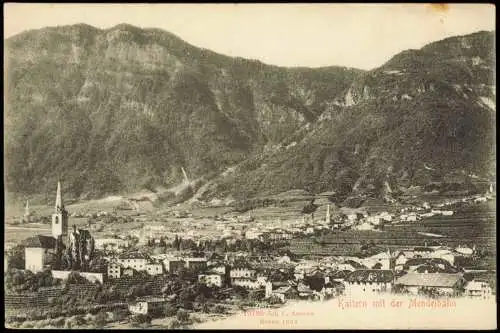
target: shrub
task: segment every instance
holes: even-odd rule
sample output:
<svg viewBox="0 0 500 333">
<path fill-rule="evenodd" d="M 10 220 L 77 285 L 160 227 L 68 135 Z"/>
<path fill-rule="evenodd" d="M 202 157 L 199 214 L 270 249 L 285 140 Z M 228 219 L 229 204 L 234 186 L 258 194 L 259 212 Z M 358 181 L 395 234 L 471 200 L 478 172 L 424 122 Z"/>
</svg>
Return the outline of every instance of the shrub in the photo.
<svg viewBox="0 0 500 333">
<path fill-rule="evenodd" d="M 182 326 L 181 322 L 180 322 L 176 319 L 174 319 L 170 324 L 170 329 L 177 329 L 181 327 Z"/>
<path fill-rule="evenodd" d="M 115 309 L 113 312 L 113 319 L 116 321 L 122 321 L 128 317 L 129 315 L 129 311 L 125 309 Z"/>
<path fill-rule="evenodd" d="M 147 315 L 142 314 L 138 314 L 138 315 L 133 316 L 131 321 L 133 326 L 143 326 L 141 327 L 147 326 L 151 324 L 151 317 Z"/>
<path fill-rule="evenodd" d="M 188 312 L 184 310 L 180 309 L 179 309 L 176 315 L 177 320 L 181 322 L 182 323 L 188 322 L 190 317 Z"/>
<path fill-rule="evenodd" d="M 167 317 L 172 317 L 177 315 L 177 313 L 178 309 L 174 306 L 170 304 L 166 304 L 163 310 L 163 314 Z"/>
<path fill-rule="evenodd" d="M 221 313 L 219 314 L 225 313 L 226 310 L 224 306 L 220 305 L 216 305 L 218 306 L 215 306 L 214 311 L 216 313 Z"/>
<path fill-rule="evenodd" d="M 85 317 L 84 319 L 83 315 L 79 314 L 77 315 L 73 318 L 73 319 L 75 323 L 77 326 L 81 326 L 85 324 L 86 322 Z"/>
<path fill-rule="evenodd" d="M 94 320 L 96 327 L 100 328 L 104 327 L 107 322 L 107 316 L 106 312 L 102 311 L 96 315 L 96 316 Z"/>
<path fill-rule="evenodd" d="M 49 322 L 51 326 L 58 327 L 63 327 L 65 325 L 65 321 L 66 321 L 64 317 L 59 318 L 55 319 L 54 319 Z"/>
<path fill-rule="evenodd" d="M 273 296 L 270 297 L 268 301 L 270 305 L 271 304 L 280 304 L 282 303 L 281 299 L 273 295 Z"/>
</svg>

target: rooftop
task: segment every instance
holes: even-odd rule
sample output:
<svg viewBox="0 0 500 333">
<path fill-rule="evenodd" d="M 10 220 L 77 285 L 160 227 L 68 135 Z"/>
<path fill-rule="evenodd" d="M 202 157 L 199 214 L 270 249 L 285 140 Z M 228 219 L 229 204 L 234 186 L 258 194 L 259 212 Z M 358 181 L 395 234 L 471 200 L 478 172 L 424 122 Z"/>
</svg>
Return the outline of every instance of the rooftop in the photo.
<svg viewBox="0 0 500 333">
<path fill-rule="evenodd" d="M 191 262 L 204 262 L 208 260 L 205 258 L 186 258 L 183 260 Z"/>
<path fill-rule="evenodd" d="M 52 249 L 56 247 L 56 240 L 54 237 L 50 236 L 37 235 L 29 238 L 24 241 L 23 245 L 28 248 L 37 248 Z"/>
<path fill-rule="evenodd" d="M 144 302 L 153 303 L 166 302 L 167 300 L 166 298 L 156 297 L 141 297 L 136 299 L 136 302 Z"/>
<path fill-rule="evenodd" d="M 415 286 L 438 287 L 452 287 L 462 278 L 462 274 L 438 273 L 429 273 L 425 274 L 417 273 L 409 273 L 397 279 L 396 284 L 399 284 L 409 286 Z"/>
<path fill-rule="evenodd" d="M 147 259 L 148 257 L 146 254 L 138 252 L 133 252 L 131 253 L 124 253 L 122 254 L 117 258 L 122 259 Z"/>
<path fill-rule="evenodd" d="M 392 282 L 394 278 L 394 273 L 389 270 L 357 270 L 348 275 L 345 280 L 349 282 L 374 282 L 383 283 Z"/>
</svg>

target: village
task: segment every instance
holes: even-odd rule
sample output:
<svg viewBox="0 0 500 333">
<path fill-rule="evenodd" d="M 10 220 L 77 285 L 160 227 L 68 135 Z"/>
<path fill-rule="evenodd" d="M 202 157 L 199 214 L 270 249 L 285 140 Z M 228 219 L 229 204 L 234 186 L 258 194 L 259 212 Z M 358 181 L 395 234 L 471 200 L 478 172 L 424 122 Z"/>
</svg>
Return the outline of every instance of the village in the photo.
<svg viewBox="0 0 500 333">
<path fill-rule="evenodd" d="M 463 203 L 472 204 L 494 200 L 492 188 L 485 196 L 475 196 L 433 205 L 425 202 L 418 206 L 406 207 L 395 213 L 384 211 L 370 214 L 365 212 L 342 213 L 326 200 L 324 217 L 313 213 L 298 220 L 280 220 L 272 224 L 261 223 L 250 215 L 237 215 L 227 218 L 216 217 L 211 223 L 195 221 L 188 212 L 174 212 L 175 228 L 153 223 L 138 230 L 110 233 L 97 232 L 91 223 L 85 228 L 70 226 L 71 214 L 65 209 L 60 182 L 57 189 L 55 209 L 51 221 L 51 235 L 35 235 L 10 248 L 5 257 L 6 299 L 10 312 L 10 322 L 21 327 L 24 322 L 78 316 L 103 313 L 99 321 L 101 326 L 129 320 L 137 325 L 146 325 L 157 318 L 171 317 L 170 328 L 185 327 L 193 322 L 196 313 L 221 315 L 245 309 L 276 306 L 295 300 L 321 301 L 343 296 L 365 296 L 386 293 L 426 296 L 430 298 L 450 298 L 463 297 L 479 299 L 495 298 L 495 286 L 477 274 L 480 270 L 459 263 L 477 261 L 484 253 L 475 244 L 451 246 L 436 241 L 414 246 L 386 246 L 364 241 L 356 252 L 345 255 L 299 255 L 286 246 L 295 239 L 309 239 L 352 230 L 382 232 L 384 226 L 405 223 L 415 223 L 424 218 L 437 215 L 450 216 L 456 213 L 451 208 Z M 88 290 L 81 285 L 97 290 L 95 298 L 78 305 L 74 299 L 68 307 L 68 288 Z M 35 307 L 26 309 L 22 298 L 28 290 L 36 300 Z M 29 314 L 40 306 L 51 309 L 46 316 Z M 111 219 L 117 211 L 96 213 L 98 218 Z M 32 216 L 28 203 L 22 220 L 29 221 Z M 71 326 L 71 320 L 58 320 L 59 325 Z M 35 286 L 26 286 L 33 278 Z M 49 290 L 52 296 L 42 296 Z M 319 206 L 312 201 L 309 205 Z"/>
</svg>

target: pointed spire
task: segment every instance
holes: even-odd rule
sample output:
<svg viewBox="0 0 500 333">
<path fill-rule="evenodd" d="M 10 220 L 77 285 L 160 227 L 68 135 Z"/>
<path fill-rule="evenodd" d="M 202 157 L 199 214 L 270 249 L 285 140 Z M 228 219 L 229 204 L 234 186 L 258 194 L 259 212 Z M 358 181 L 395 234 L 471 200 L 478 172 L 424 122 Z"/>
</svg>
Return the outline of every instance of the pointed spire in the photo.
<svg viewBox="0 0 500 333">
<path fill-rule="evenodd" d="M 330 212 L 330 206 L 328 203 L 327 207 L 326 218 L 326 222 L 328 222 L 329 223 L 331 219 Z"/>
<path fill-rule="evenodd" d="M 189 180 L 187 174 L 184 169 L 185 168 L 181 167 L 182 173 L 183 173 L 184 181 L 185 184 L 189 184 Z"/>
<path fill-rule="evenodd" d="M 61 190 L 61 186 L 60 182 L 58 182 L 57 189 L 56 200 L 55 205 L 55 209 L 56 213 L 57 213 L 63 210 L 64 206 L 63 204 Z"/>
</svg>

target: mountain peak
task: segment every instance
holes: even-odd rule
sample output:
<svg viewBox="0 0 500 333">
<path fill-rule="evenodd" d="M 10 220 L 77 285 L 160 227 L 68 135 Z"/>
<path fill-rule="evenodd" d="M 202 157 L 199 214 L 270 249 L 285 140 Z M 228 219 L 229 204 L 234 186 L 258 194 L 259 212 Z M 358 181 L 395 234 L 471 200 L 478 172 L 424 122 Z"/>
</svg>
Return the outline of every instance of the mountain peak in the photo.
<svg viewBox="0 0 500 333">
<path fill-rule="evenodd" d="M 6 119 L 6 185 L 9 192 L 51 192 L 53 183 L 61 176 L 68 180 L 68 195 L 81 196 L 120 193 L 137 189 L 173 186 L 183 180 L 181 167 L 193 178 L 215 175 L 237 165 L 242 165 L 233 174 L 216 181 L 217 195 L 232 194 L 235 198 L 308 187 L 315 191 L 339 190 L 348 192 L 380 185 L 387 181 L 392 189 L 406 181 L 410 185 L 422 185 L 438 176 L 418 167 L 420 160 L 435 166 L 439 170 L 464 169 L 479 174 L 489 161 L 493 122 L 491 107 L 496 100 L 487 77 L 493 65 L 487 58 L 494 48 L 488 32 L 431 44 L 425 49 L 402 52 L 382 68 L 369 72 L 338 67 L 312 68 L 289 68 L 265 65 L 259 61 L 225 56 L 193 46 L 161 29 L 145 29 L 124 23 L 104 30 L 83 24 L 32 31 L 6 46 L 6 58 L 9 64 Z"/>
<path fill-rule="evenodd" d="M 104 30 L 107 31 L 111 31 L 118 30 L 129 31 L 133 32 L 144 31 L 144 29 L 140 27 L 132 25 L 132 24 L 125 23 L 121 23 L 109 28 Z"/>
</svg>

